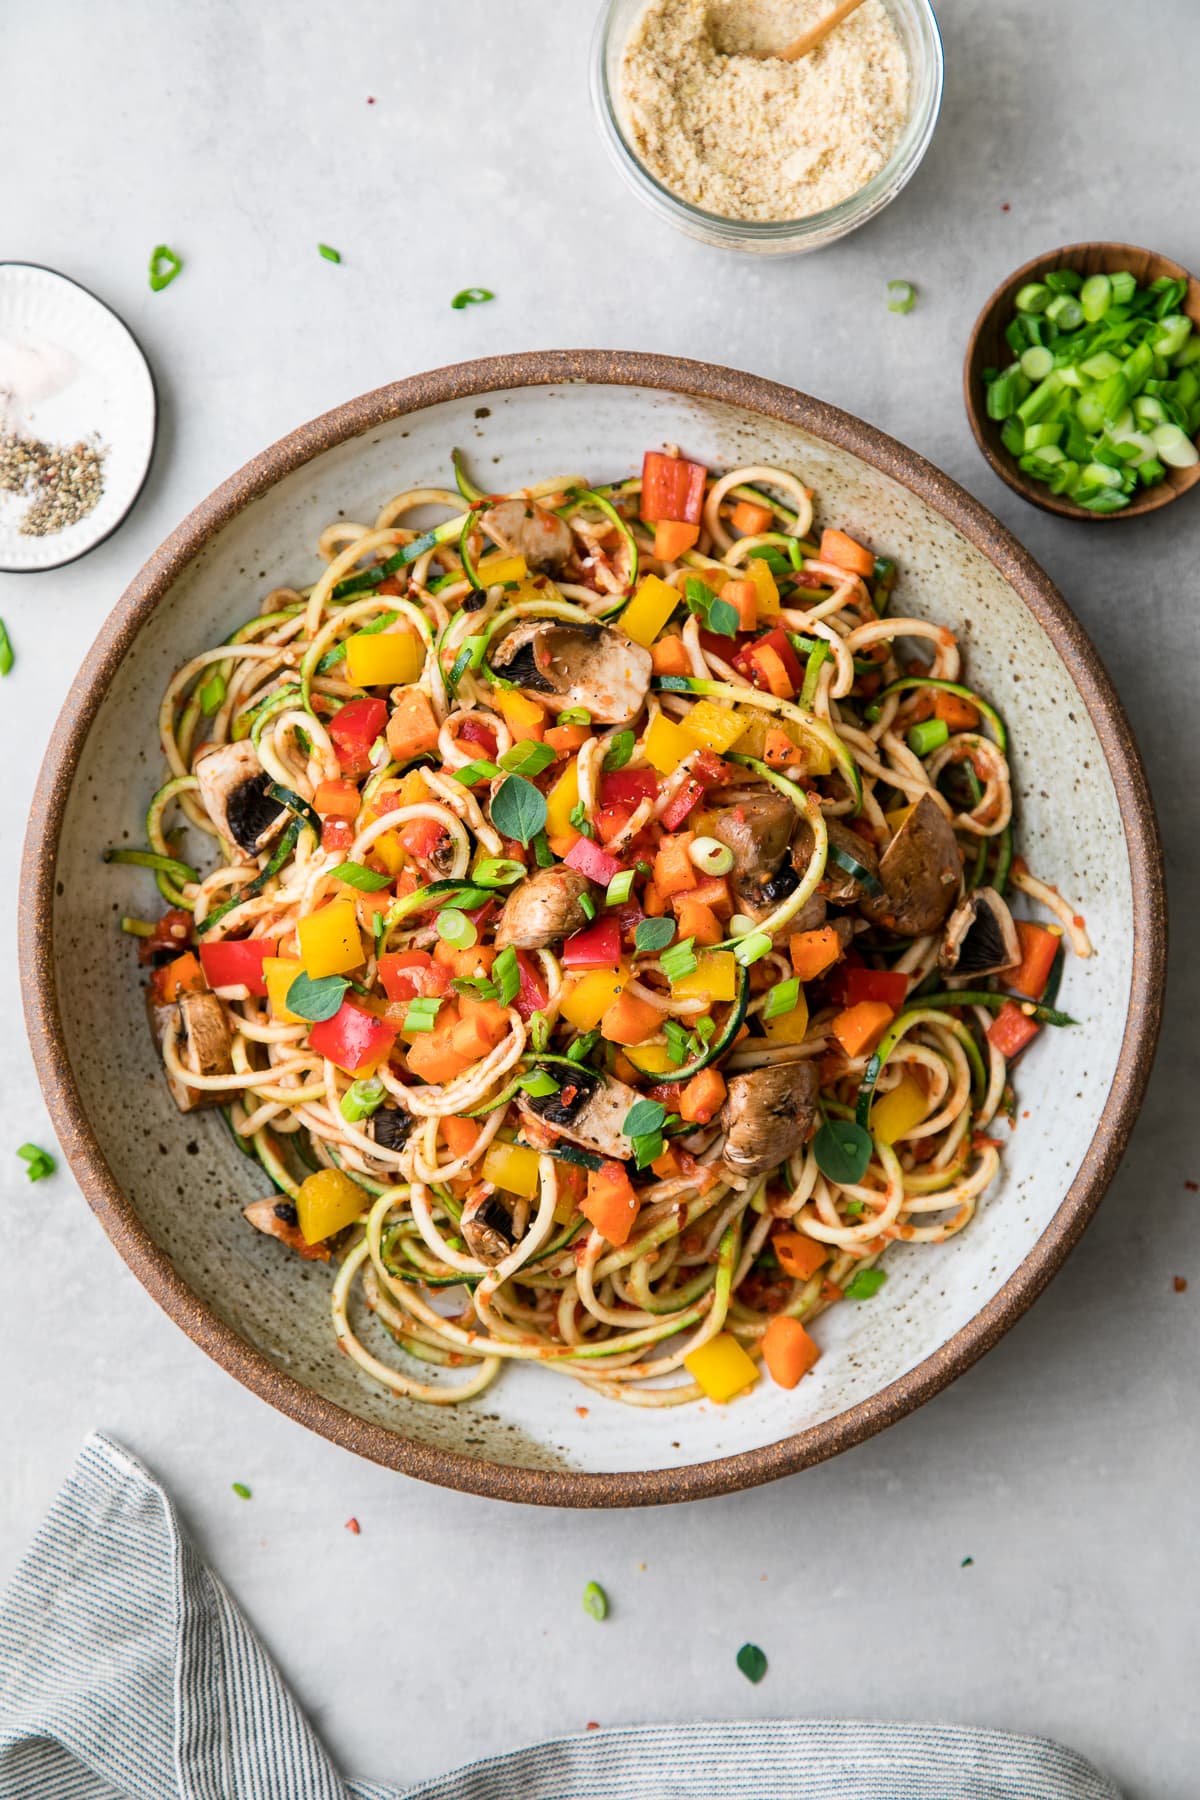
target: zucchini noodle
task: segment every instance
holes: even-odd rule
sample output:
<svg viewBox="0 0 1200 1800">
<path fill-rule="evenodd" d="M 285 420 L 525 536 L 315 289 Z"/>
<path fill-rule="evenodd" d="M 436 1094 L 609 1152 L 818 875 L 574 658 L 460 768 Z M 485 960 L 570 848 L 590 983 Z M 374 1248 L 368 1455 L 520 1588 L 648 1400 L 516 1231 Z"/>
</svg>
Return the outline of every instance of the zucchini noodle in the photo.
<svg viewBox="0 0 1200 1800">
<path fill-rule="evenodd" d="M 456 486 L 407 487 L 365 523 L 337 520 L 317 540 L 324 571 L 306 588 L 276 588 L 224 643 L 196 651 L 169 681 L 156 722 L 167 771 L 147 813 L 147 847 L 108 853 L 152 872 L 169 909 L 156 925 L 123 921 L 151 978 L 147 1001 L 173 1096 L 184 1111 L 215 1104 L 276 1191 L 245 1206 L 248 1221 L 291 1253 L 330 1262 L 333 1335 L 364 1376 L 403 1401 L 447 1406 L 476 1399 L 512 1361 L 568 1376 L 602 1399 L 663 1408 L 741 1392 L 763 1362 L 788 1387 L 776 1342 L 805 1328 L 846 1294 L 864 1299 L 885 1277 L 872 1267 L 891 1244 L 939 1244 L 967 1227 L 1002 1164 L 997 1115 L 1015 1119 L 1010 1063 L 1043 1026 L 1072 1023 L 1056 1009 L 1063 947 L 1093 952 L 1077 910 L 1014 855 L 1014 801 L 1004 721 L 961 680 L 961 646 L 947 627 L 891 605 L 896 568 L 832 526 L 813 539 L 814 493 L 798 472 L 758 465 L 713 474 L 669 449 L 648 453 L 642 477 L 588 487 L 577 475 L 487 496 L 453 455 Z M 1046 909 L 1052 924 L 1012 919 L 1006 889 Z"/>
</svg>

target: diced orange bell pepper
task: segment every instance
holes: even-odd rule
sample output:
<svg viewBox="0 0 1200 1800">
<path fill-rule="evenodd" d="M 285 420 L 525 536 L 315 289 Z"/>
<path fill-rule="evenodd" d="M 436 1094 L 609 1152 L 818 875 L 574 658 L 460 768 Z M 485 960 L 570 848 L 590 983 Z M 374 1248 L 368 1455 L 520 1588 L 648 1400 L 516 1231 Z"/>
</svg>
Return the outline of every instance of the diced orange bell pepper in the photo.
<svg viewBox="0 0 1200 1800">
<path fill-rule="evenodd" d="M 1062 938 L 1062 928 L 1046 928 L 1021 919 L 1015 923 L 1022 954 L 1020 963 L 1003 977 L 1004 985 L 1036 1001 L 1042 999 Z"/>
<path fill-rule="evenodd" d="M 601 1020 L 601 1035 L 609 1042 L 626 1045 L 636 1045 L 655 1035 L 661 1028 L 664 1015 L 661 1009 L 651 1003 L 622 992 L 606 1010 Z"/>
<path fill-rule="evenodd" d="M 580 1205 L 580 1211 L 607 1240 L 616 1247 L 625 1245 L 637 1217 L 638 1201 L 624 1164 L 606 1160 L 599 1171 L 588 1171 L 587 1192 Z"/>
<path fill-rule="evenodd" d="M 719 1071 L 712 1067 L 701 1071 L 684 1086 L 680 1095 L 680 1114 L 686 1120 L 700 1124 L 708 1124 L 713 1119 L 724 1103 L 727 1091 L 725 1082 Z"/>
<path fill-rule="evenodd" d="M 694 840 L 695 833 L 689 831 L 671 836 L 666 836 L 661 840 L 654 864 L 654 883 L 660 894 L 667 897 L 696 886 L 696 869 L 688 854 L 689 847 Z"/>
<path fill-rule="evenodd" d="M 577 750 L 590 740 L 592 734 L 589 726 L 582 724 L 567 724 L 547 729 L 544 733 L 544 741 L 560 755 L 568 755 Z"/>
<path fill-rule="evenodd" d="M 802 752 L 786 733 L 774 727 L 769 727 L 765 734 L 762 760 L 770 767 L 780 769 L 790 766 L 802 759 Z"/>
<path fill-rule="evenodd" d="M 664 562 L 676 561 L 694 547 L 699 537 L 699 525 L 663 520 L 656 522 L 654 551 L 655 557 Z"/>
<path fill-rule="evenodd" d="M 331 817 L 353 819 L 358 813 L 361 801 L 360 792 L 356 782 L 343 778 L 320 781 L 315 791 L 313 803 L 314 809 L 323 819 Z"/>
<path fill-rule="evenodd" d="M 758 589 L 754 582 L 748 579 L 734 579 L 725 583 L 720 598 L 732 605 L 738 613 L 738 630 L 744 632 L 752 631 L 758 623 Z"/>
<path fill-rule="evenodd" d="M 452 1158 L 457 1160 L 468 1155 L 476 1144 L 482 1127 L 479 1121 L 452 1115 L 441 1118 L 440 1125 L 442 1134 L 451 1153 Z"/>
<path fill-rule="evenodd" d="M 874 1047 L 895 1016 L 893 1008 L 879 1001 L 863 1001 L 842 1011 L 834 1017 L 831 1027 L 834 1036 L 848 1057 L 858 1057 Z"/>
<path fill-rule="evenodd" d="M 460 1021 L 452 1030 L 451 1041 L 454 1050 L 474 1061 L 485 1057 L 502 1039 L 509 1029 L 507 1010 L 495 1000 L 474 1000 L 464 994 L 459 1001 Z"/>
<path fill-rule="evenodd" d="M 734 910 L 726 878 L 713 876 L 698 880 L 694 886 L 671 895 L 671 905 L 678 915 L 683 907 L 690 904 L 696 904 L 706 907 L 722 919 L 728 919 Z M 689 934 L 681 928 L 678 934 L 681 938 Z"/>
<path fill-rule="evenodd" d="M 721 942 L 724 935 L 723 927 L 712 909 L 704 903 L 688 899 L 680 901 L 677 909 L 678 935 L 680 939 L 693 938 L 698 945 L 711 946 Z"/>
<path fill-rule="evenodd" d="M 512 737 L 517 741 L 542 738 L 546 716 L 545 709 L 537 702 L 517 690 L 500 690 L 496 696 L 496 704 L 509 727 Z"/>
<path fill-rule="evenodd" d="M 781 1313 L 770 1320 L 762 1340 L 763 1359 L 775 1383 L 786 1389 L 793 1389 L 819 1358 L 820 1351 L 799 1320 Z"/>
<path fill-rule="evenodd" d="M 827 528 L 823 531 L 820 546 L 820 560 L 832 563 L 864 578 L 873 576 L 875 560 L 873 553 L 848 535 L 836 529 Z"/>
<path fill-rule="evenodd" d="M 803 1233 L 795 1231 L 775 1231 L 770 1241 L 783 1272 L 795 1279 L 807 1281 L 821 1268 L 826 1265 L 829 1259 L 828 1249 L 816 1240 Z"/>
<path fill-rule="evenodd" d="M 793 935 L 789 938 L 789 949 L 794 973 L 804 982 L 815 980 L 838 961 L 842 954 L 841 942 L 837 932 L 832 926 L 826 926 Z"/>
<path fill-rule="evenodd" d="M 730 516 L 730 521 L 734 529 L 741 534 L 750 536 L 759 535 L 770 529 L 773 517 L 771 510 L 767 507 L 754 502 L 740 500 L 735 505 Z"/>
<path fill-rule="evenodd" d="M 975 730 L 981 722 L 980 711 L 970 702 L 946 690 L 934 690 L 933 716 L 944 721 L 952 732 Z"/>
<path fill-rule="evenodd" d="M 424 753 L 437 749 L 439 729 L 428 698 L 421 688 L 405 687 L 398 690 L 386 728 L 386 740 L 392 756 L 398 762 L 406 762 Z"/>
<path fill-rule="evenodd" d="M 689 656 L 681 636 L 670 635 L 656 641 L 651 648 L 652 666 L 655 673 L 661 675 L 691 675 L 691 664 Z"/>
<path fill-rule="evenodd" d="M 764 643 L 759 643 L 749 652 L 749 661 L 761 676 L 771 694 L 778 698 L 790 699 L 794 697 L 795 690 L 782 659 L 774 648 Z"/>
</svg>

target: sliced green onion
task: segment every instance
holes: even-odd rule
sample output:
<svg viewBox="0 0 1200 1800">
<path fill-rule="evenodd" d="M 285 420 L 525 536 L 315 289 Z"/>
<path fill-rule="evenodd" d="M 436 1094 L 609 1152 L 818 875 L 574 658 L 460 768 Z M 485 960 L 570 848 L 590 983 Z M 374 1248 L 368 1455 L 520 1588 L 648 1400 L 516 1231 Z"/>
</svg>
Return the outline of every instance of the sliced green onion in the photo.
<svg viewBox="0 0 1200 1800">
<path fill-rule="evenodd" d="M 478 942 L 478 931 L 474 922 L 463 912 L 451 907 L 438 913 L 436 920 L 436 930 L 439 937 L 453 947 L 459 949 L 468 949 Z"/>
<path fill-rule="evenodd" d="M 688 858 L 696 867 L 709 876 L 717 877 L 725 875 L 734 867 L 734 856 L 731 848 L 716 838 L 702 836 L 694 839 L 688 847 Z"/>
<path fill-rule="evenodd" d="M 0 676 L 6 676 L 14 666 L 14 651 L 6 628 L 2 620 L 0 620 Z"/>
<path fill-rule="evenodd" d="M 340 264 L 342 260 L 340 253 L 334 248 L 324 243 L 319 243 L 317 247 L 322 258 L 336 264 Z"/>
<path fill-rule="evenodd" d="M 349 1122 L 358 1122 L 372 1115 L 386 1099 L 386 1091 L 382 1082 L 378 1077 L 356 1080 L 342 1097 L 340 1104 L 341 1115 Z"/>
<path fill-rule="evenodd" d="M 620 871 L 611 880 L 606 890 L 605 901 L 606 907 L 622 904 L 630 899 L 636 871 L 630 869 Z"/>
<path fill-rule="evenodd" d="M 390 884 L 391 876 L 381 872 L 373 870 L 358 862 L 347 861 L 330 871 L 332 877 L 362 892 L 379 892 Z"/>
<path fill-rule="evenodd" d="M 1027 284 L 1018 291 L 1014 303 L 1018 313 L 1037 314 L 1044 312 L 1052 297 L 1052 290 L 1043 282 L 1033 282 Z"/>
<path fill-rule="evenodd" d="M 579 907 L 589 921 L 595 920 L 597 908 L 594 901 L 589 894 L 584 893 L 579 896 Z"/>
<path fill-rule="evenodd" d="M 506 1006 L 511 1004 L 520 989 L 521 979 L 520 969 L 514 948 L 506 947 L 497 955 L 492 971 L 492 979 L 501 1002 Z"/>
<path fill-rule="evenodd" d="M 581 725 L 590 725 L 592 721 L 590 712 L 583 708 L 568 708 L 560 711 L 558 715 L 558 723 L 564 725 L 576 724 Z"/>
<path fill-rule="evenodd" d="M 172 283 L 183 267 L 182 259 L 167 246 L 160 244 L 153 249 L 149 264 L 149 284 L 153 292 L 161 291 Z"/>
<path fill-rule="evenodd" d="M 463 785 L 470 787 L 484 780 L 497 778 L 502 772 L 496 764 L 486 759 L 479 759 L 449 772 Z"/>
<path fill-rule="evenodd" d="M 437 1013 L 442 1003 L 440 997 L 416 997 L 408 1003 L 404 1019 L 403 1030 L 418 1033 L 430 1032 L 434 1029 Z"/>
<path fill-rule="evenodd" d="M 508 887 L 526 875 L 525 865 L 513 858 L 483 858 L 471 873 L 470 879 L 474 884 L 484 887 Z"/>
<path fill-rule="evenodd" d="M 698 963 L 694 953 L 694 937 L 690 937 L 673 945 L 662 953 L 661 964 L 663 972 L 672 986 L 697 970 Z"/>
<path fill-rule="evenodd" d="M 765 1020 L 770 1020 L 794 1011 L 799 1005 L 801 994 L 801 985 L 799 979 L 794 977 L 772 988 L 768 994 L 761 1017 Z"/>
<path fill-rule="evenodd" d="M 121 918 L 120 928 L 124 933 L 141 938 L 149 938 L 154 935 L 155 927 L 151 922 L 126 915 Z"/>
<path fill-rule="evenodd" d="M 948 723 L 944 720 L 934 718 L 919 723 L 911 727 L 907 734 L 908 745 L 916 756 L 925 757 L 946 743 L 950 735 Z"/>
<path fill-rule="evenodd" d="M 596 1582 L 589 1582 L 584 1590 L 582 1603 L 585 1611 L 593 1618 L 601 1622 L 608 1614 L 608 1601 L 604 1589 Z"/>
<path fill-rule="evenodd" d="M 226 681 L 219 671 L 215 671 L 199 690 L 198 697 L 204 715 L 210 717 L 218 711 L 226 696 Z"/>
<path fill-rule="evenodd" d="M 544 1097 L 560 1092 L 560 1084 L 544 1070 L 538 1070 L 519 1078 L 519 1087 L 532 1098 Z"/>
<path fill-rule="evenodd" d="M 737 940 L 733 947 L 733 953 L 740 966 L 747 967 L 767 954 L 772 949 L 772 940 L 767 934 L 757 930 L 753 930 Z"/>
<path fill-rule="evenodd" d="M 888 304 L 889 313 L 906 314 L 913 309 L 916 299 L 916 289 L 910 281 L 900 279 L 887 282 Z"/>
<path fill-rule="evenodd" d="M 1040 382 L 1049 374 L 1054 365 L 1053 353 L 1045 347 L 1034 345 L 1025 350 L 1020 357 L 1020 365 L 1023 372 L 1031 381 Z"/>
<path fill-rule="evenodd" d="M 544 771 L 555 759 L 555 752 L 552 746 L 535 739 L 520 740 L 499 756 L 499 768 L 507 773 L 533 777 Z"/>
<path fill-rule="evenodd" d="M 549 1041 L 551 1023 L 546 1014 L 539 1010 L 533 1013 L 529 1021 L 529 1041 L 532 1048 L 535 1052 L 545 1051 Z"/>
<path fill-rule="evenodd" d="M 461 290 L 454 296 L 451 302 L 452 309 L 461 310 L 470 305 L 483 303 L 493 300 L 495 296 L 494 292 L 481 287 L 474 287 Z"/>
</svg>

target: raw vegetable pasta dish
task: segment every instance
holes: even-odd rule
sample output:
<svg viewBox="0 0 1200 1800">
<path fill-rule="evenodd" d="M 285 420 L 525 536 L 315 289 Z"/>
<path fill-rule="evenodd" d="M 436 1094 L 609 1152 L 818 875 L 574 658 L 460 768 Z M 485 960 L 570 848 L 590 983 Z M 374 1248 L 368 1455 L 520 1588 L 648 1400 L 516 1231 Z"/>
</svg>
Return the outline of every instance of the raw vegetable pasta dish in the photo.
<svg viewBox="0 0 1200 1800">
<path fill-rule="evenodd" d="M 149 970 L 148 1010 L 178 1107 L 216 1107 L 276 1190 L 243 1209 L 288 1254 L 332 1262 L 332 1324 L 342 1348 L 394 1394 L 440 1405 L 475 1397 L 513 1360 L 571 1376 L 598 1395 L 645 1407 L 734 1398 L 761 1378 L 791 1389 L 819 1359 L 812 1323 L 835 1302 L 876 1296 L 890 1244 L 938 1245 L 966 1227 L 997 1172 L 1013 1111 L 1010 1065 L 1043 1028 L 1073 1023 L 1055 1007 L 1065 948 L 1091 955 L 1083 919 L 1016 854 L 1005 723 L 967 682 L 953 632 L 894 604 L 895 564 L 834 523 L 814 530 L 814 495 L 791 470 L 755 466 L 716 474 L 670 445 L 646 453 L 641 475 L 593 488 L 574 475 L 506 494 L 482 493 L 455 453 L 455 485 L 400 492 L 370 525 L 339 520 L 318 541 L 325 570 L 308 590 L 274 589 L 247 623 L 179 668 L 163 697 L 159 726 L 169 771 L 148 812 L 148 847 L 106 854 L 151 869 L 169 909 L 159 920 L 124 919 Z M 1046 923 L 1015 917 L 1010 904 L 1043 907 Z"/>
</svg>

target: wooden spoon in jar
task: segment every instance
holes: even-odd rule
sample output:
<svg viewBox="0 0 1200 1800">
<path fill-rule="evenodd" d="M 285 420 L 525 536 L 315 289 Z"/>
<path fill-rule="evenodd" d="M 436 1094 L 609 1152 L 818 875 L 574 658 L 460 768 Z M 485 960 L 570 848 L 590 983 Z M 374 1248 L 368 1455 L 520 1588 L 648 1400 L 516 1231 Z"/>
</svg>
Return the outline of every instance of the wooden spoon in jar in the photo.
<svg viewBox="0 0 1200 1800">
<path fill-rule="evenodd" d="M 858 8 L 863 0 L 840 0 L 838 4 L 821 20 L 782 50 L 763 53 L 764 57 L 770 56 L 782 60 L 794 61 L 803 58 L 813 50 L 835 29 Z"/>
</svg>

